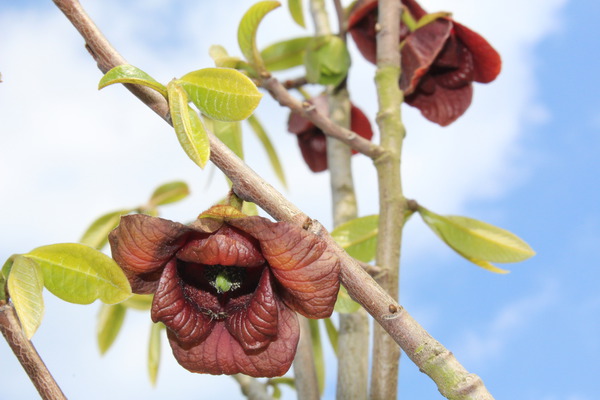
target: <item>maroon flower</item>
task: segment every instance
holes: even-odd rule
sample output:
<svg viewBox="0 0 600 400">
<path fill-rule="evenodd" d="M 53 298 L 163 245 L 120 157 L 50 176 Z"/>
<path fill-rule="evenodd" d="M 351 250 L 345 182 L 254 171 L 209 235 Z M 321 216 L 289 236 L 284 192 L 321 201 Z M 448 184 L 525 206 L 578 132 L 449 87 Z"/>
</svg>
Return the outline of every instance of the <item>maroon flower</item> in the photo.
<svg viewBox="0 0 600 400">
<path fill-rule="evenodd" d="M 296 311 L 309 318 L 323 318 L 331 315 L 339 287 L 339 262 L 318 237 L 294 225 L 284 222 L 272 222 L 264 218 L 247 216 L 228 206 L 216 206 L 205 212 L 190 226 L 159 218 L 142 215 L 126 215 L 109 237 L 113 257 L 128 277 L 134 293 L 145 294 L 154 293 L 151 315 L 153 321 L 165 323 L 174 356 L 181 365 L 192 372 L 215 374 L 243 373 L 255 377 L 282 376 L 289 368 L 295 355 L 299 334 Z"/>
<path fill-rule="evenodd" d="M 309 120 L 296 113 L 291 113 L 288 120 L 288 131 L 297 135 L 299 146 L 303 157 L 312 172 L 321 172 L 328 169 L 326 137 L 324 133 Z M 370 140 L 373 136 L 373 132 L 369 120 L 362 111 L 353 105 L 351 105 L 350 115 L 351 123 L 351 130 L 357 133 L 364 138 Z M 329 115 L 328 99 L 326 95 L 321 95 L 309 100 L 315 106 L 319 113 L 325 115 Z M 353 150 L 352 154 L 358 153 Z"/>
<path fill-rule="evenodd" d="M 402 24 L 401 29 L 401 42 L 402 75 L 400 81 L 400 87 L 404 91 L 406 103 L 419 109 L 426 118 L 445 127 L 453 122 L 465 112 L 471 103 L 473 91 L 472 82 L 488 83 L 494 80 L 500 72 L 501 66 L 500 56 L 483 37 L 461 24 L 448 17 L 441 16 L 411 32 Z M 371 62 L 375 62 L 375 24 L 377 17 L 377 0 L 359 0 L 349 19 L 350 32 L 363 56 Z M 401 0 L 414 20 L 418 21 L 427 14 L 415 0 Z"/>
</svg>

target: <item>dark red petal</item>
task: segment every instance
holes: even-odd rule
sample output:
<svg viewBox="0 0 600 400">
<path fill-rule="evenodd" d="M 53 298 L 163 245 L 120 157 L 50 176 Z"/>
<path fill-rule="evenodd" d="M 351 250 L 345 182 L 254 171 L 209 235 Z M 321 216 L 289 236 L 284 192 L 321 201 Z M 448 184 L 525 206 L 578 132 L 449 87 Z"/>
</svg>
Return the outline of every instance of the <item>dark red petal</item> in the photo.
<svg viewBox="0 0 600 400">
<path fill-rule="evenodd" d="M 420 81 L 429 71 L 436 58 L 443 48 L 450 35 L 452 28 L 452 22 L 442 18 L 428 24 L 416 30 L 407 37 L 402 48 L 401 53 L 402 73 L 400 81 L 400 88 L 408 95 L 412 94 L 416 89 Z"/>
<path fill-rule="evenodd" d="M 172 332 L 168 330 L 168 336 L 175 358 L 185 368 L 193 372 L 213 374 L 213 375 L 242 373 L 254 377 L 268 377 L 281 376 L 288 371 L 294 358 L 299 337 L 299 329 L 296 314 L 281 302 L 277 300 L 279 317 L 277 327 L 277 338 L 273 341 L 262 351 L 245 351 L 239 343 L 229 332 L 222 322 L 217 323 L 207 338 L 201 343 L 194 345 L 183 345 Z"/>
<path fill-rule="evenodd" d="M 177 258 L 184 261 L 200 264 L 248 267 L 255 267 L 264 264 L 265 260 L 261 254 L 258 242 L 253 238 L 225 224 L 218 230 L 211 234 L 197 234 L 190 236 L 186 243 L 177 254 Z"/>
<path fill-rule="evenodd" d="M 469 50 L 473 56 L 474 70 L 474 81 L 482 83 L 488 83 L 494 80 L 500 72 L 502 63 L 501 58 L 497 51 L 480 35 L 460 23 L 454 22 L 454 29 L 457 36 Z"/>
<path fill-rule="evenodd" d="M 184 225 L 164 219 L 139 214 L 122 217 L 118 227 L 110 233 L 109 240 L 113 257 L 130 279 L 134 293 L 147 293 L 148 288 L 152 287 L 154 282 L 160 275 L 159 271 L 165 264 L 183 245 L 188 235 L 193 230 Z M 135 278 L 139 275 L 140 279 Z"/>
<path fill-rule="evenodd" d="M 447 89 L 441 86 L 436 86 L 433 94 L 429 95 L 424 94 L 418 90 L 413 95 L 406 97 L 406 103 L 419 109 L 425 118 L 442 126 L 446 126 L 453 122 L 467 110 L 471 102 L 473 90 L 471 84 L 455 89 Z"/>
<path fill-rule="evenodd" d="M 288 305 L 296 311 L 309 318 L 322 318 L 329 317 L 333 310 L 339 288 L 339 261 L 320 238 L 295 225 L 285 222 L 274 223 L 265 218 L 259 217 L 249 217 L 229 221 L 229 223 L 257 238 L 260 242 L 264 257 L 268 262 L 275 277 L 284 289 L 282 296 Z"/>
<path fill-rule="evenodd" d="M 425 15 L 428 13 L 414 0 L 402 0 L 402 3 L 406 6 L 408 10 L 411 14 L 417 21 Z"/>
<path fill-rule="evenodd" d="M 300 114 L 292 112 L 289 116 L 288 121 L 288 132 L 295 134 L 300 134 L 309 130 L 315 128 L 315 125 L 309 120 L 305 118 Z"/>
<path fill-rule="evenodd" d="M 278 314 L 278 309 L 276 296 L 273 290 L 271 279 L 271 274 L 268 268 L 265 267 L 258 285 L 247 307 L 236 312 L 232 312 L 229 317 L 225 320 L 225 325 L 230 333 L 240 344 L 245 351 L 258 350 L 262 349 L 267 346 L 274 340 L 277 334 Z"/>
<path fill-rule="evenodd" d="M 348 24 L 348 29 L 357 47 L 365 59 L 374 64 L 376 63 L 376 35 L 375 26 L 377 22 L 377 0 L 359 0 L 355 5 L 349 17 Z"/>
<path fill-rule="evenodd" d="M 163 322 L 167 327 L 177 338 L 182 343 L 196 343 L 203 340 L 210 332 L 215 324 L 215 321 L 207 315 L 201 312 L 195 302 L 190 301 L 189 296 L 185 295 L 183 285 L 177 273 L 177 260 L 174 259 L 167 264 L 161 277 L 159 285 L 154 296 L 151 312 L 151 317 L 154 322 Z"/>
<path fill-rule="evenodd" d="M 311 131 L 306 132 L 297 136 L 298 144 L 304 160 L 312 172 L 321 172 L 328 169 L 326 137 L 321 131 L 315 128 Z"/>
<path fill-rule="evenodd" d="M 456 89 L 471 83 L 474 78 L 474 68 L 472 55 L 465 46 L 459 43 L 456 49 L 457 55 L 456 61 L 457 68 L 450 69 L 438 74 L 436 73 L 434 78 L 437 84 L 448 89 Z M 434 65 L 438 66 L 438 60 Z"/>
</svg>

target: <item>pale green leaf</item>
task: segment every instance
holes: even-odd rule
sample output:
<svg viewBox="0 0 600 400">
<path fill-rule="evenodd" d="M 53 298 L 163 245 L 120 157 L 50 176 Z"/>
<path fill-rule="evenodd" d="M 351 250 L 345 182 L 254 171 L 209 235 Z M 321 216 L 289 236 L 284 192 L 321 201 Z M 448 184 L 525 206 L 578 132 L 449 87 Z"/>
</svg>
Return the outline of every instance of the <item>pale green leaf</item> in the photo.
<svg viewBox="0 0 600 400">
<path fill-rule="evenodd" d="M 322 395 L 324 391 L 325 381 L 325 364 L 318 320 L 308 319 L 310 330 L 311 338 L 313 350 L 313 357 L 316 375 L 319 388 L 319 393 Z"/>
<path fill-rule="evenodd" d="M 188 100 L 185 90 L 177 82 L 171 81 L 168 86 L 170 114 L 176 134 L 180 144 L 189 158 L 203 169 L 210 157 L 210 145 L 208 135 L 199 116 L 188 104 Z"/>
<path fill-rule="evenodd" d="M 44 285 L 42 272 L 40 266 L 32 259 L 22 256 L 16 256 L 7 279 L 7 288 L 24 333 L 27 338 L 31 339 L 41 323 L 44 312 L 44 305 L 42 293 Z"/>
<path fill-rule="evenodd" d="M 249 64 L 253 65 L 258 71 L 264 71 L 264 64 L 257 47 L 256 38 L 258 27 L 263 18 L 272 10 L 280 6 L 279 1 L 262 1 L 253 5 L 243 16 L 238 28 L 238 41 L 239 47 Z"/>
<path fill-rule="evenodd" d="M 419 212 L 426 224 L 445 242 L 456 251 L 466 257 L 483 261 L 505 263 L 522 261 L 529 258 L 535 254 L 529 245 L 512 233 L 487 223 L 475 219 L 459 216 L 442 216 L 420 207 Z"/>
<path fill-rule="evenodd" d="M 58 297 L 66 301 L 78 304 L 89 304 L 98 299 L 107 304 L 116 304 L 131 296 L 131 290 L 129 282 L 121 269 L 114 260 L 101 252 L 86 245 L 75 243 L 65 243 L 39 247 L 24 255 L 36 261 L 42 270 L 45 287 Z"/>
<path fill-rule="evenodd" d="M 338 353 L 338 331 L 336 327 L 334 325 L 331 319 L 332 318 L 324 318 L 323 321 L 325 325 L 327 334 L 331 345 L 335 354 L 337 355 Z"/>
<path fill-rule="evenodd" d="M 490 263 L 490 262 L 473 258 L 459 252 L 456 252 L 466 259 L 474 264 L 487 270 L 494 273 L 503 274 L 509 273 L 510 271 L 503 269 L 497 267 Z"/>
<path fill-rule="evenodd" d="M 215 63 L 215 67 L 230 68 L 246 71 L 250 76 L 254 77 L 258 76 L 255 69 L 249 64 L 238 57 L 229 56 L 226 50 L 223 46 L 217 45 L 212 45 L 209 49 L 209 54 Z"/>
<path fill-rule="evenodd" d="M 369 262 L 375 258 L 378 232 L 378 224 L 379 222 L 378 215 L 372 215 L 354 219 L 340 225 L 333 230 L 331 234 L 335 241 L 347 251 L 349 255 L 363 262 Z"/>
<path fill-rule="evenodd" d="M 105 214 L 96 219 L 88 228 L 81 238 L 80 241 L 81 243 L 97 249 L 102 249 L 108 241 L 108 234 L 118 226 L 121 216 L 129 213 L 133 211 L 132 209 L 124 209 Z"/>
<path fill-rule="evenodd" d="M 308 47 L 305 56 L 306 77 L 308 82 L 326 85 L 338 85 L 346 76 L 350 66 L 351 62 L 350 56 L 344 41 L 335 35 L 314 38 Z"/>
<path fill-rule="evenodd" d="M 207 68 L 187 73 L 177 82 L 186 92 L 190 101 L 194 103 L 202 113 L 213 119 L 223 121 L 240 121 L 249 117 L 254 111 L 258 105 L 262 96 L 251 79 L 237 70 L 229 68 Z"/>
<path fill-rule="evenodd" d="M 300 26 L 304 28 L 306 27 L 305 25 L 303 9 L 302 4 L 302 0 L 288 0 L 288 5 L 289 11 L 294 21 Z"/>
<path fill-rule="evenodd" d="M 3 265 L 0 271 L 0 301 L 6 301 L 7 299 L 6 287 L 7 279 L 13 264 L 15 258 L 19 256 L 18 254 L 14 254 L 8 258 Z"/>
<path fill-rule="evenodd" d="M 293 39 L 278 42 L 271 45 L 262 50 L 261 55 L 266 67 L 270 71 L 279 71 L 295 67 L 303 64 L 306 49 L 313 39 L 312 37 L 301 37 Z"/>
<path fill-rule="evenodd" d="M 214 120 L 212 122 L 212 131 L 217 137 L 243 161 L 244 158 L 242 131 L 241 123 L 239 121 L 235 122 L 229 122 Z"/>
<path fill-rule="evenodd" d="M 252 202 L 244 201 L 242 207 L 242 213 L 249 216 L 257 216 L 259 213 L 258 208 L 256 204 Z"/>
<path fill-rule="evenodd" d="M 284 171 L 276 151 L 272 143 L 263 126 L 260 122 L 256 116 L 252 115 L 247 120 L 256 136 L 259 140 L 263 146 L 268 156 L 272 167 L 277 177 L 283 185 L 283 186 L 287 188 L 287 184 Z"/>
<path fill-rule="evenodd" d="M 161 347 L 161 332 L 165 325 L 159 322 L 151 325 L 148 350 L 148 370 L 149 378 L 152 384 L 152 385 L 156 385 L 159 367 L 160 363 Z"/>
<path fill-rule="evenodd" d="M 123 306 L 137 310 L 145 311 L 150 309 L 152 304 L 153 299 L 153 295 L 144 295 L 134 294 L 122 303 L 119 303 L 123 305 Z"/>
<path fill-rule="evenodd" d="M 98 316 L 97 331 L 97 342 L 101 354 L 105 354 L 114 342 L 120 331 L 124 321 L 126 313 L 126 308 L 121 304 L 109 305 L 103 304 L 100 309 Z"/>
<path fill-rule="evenodd" d="M 153 192 L 149 201 L 151 207 L 155 207 L 172 203 L 179 201 L 188 196 L 190 192 L 188 185 L 184 182 L 180 181 L 175 181 L 164 184 L 160 186 Z"/>
<path fill-rule="evenodd" d="M 340 286 L 340 290 L 339 290 L 337 299 L 334 307 L 334 311 L 341 313 L 352 313 L 358 311 L 361 307 L 359 303 L 355 302 L 350 296 L 347 291 L 343 286 Z"/>
<path fill-rule="evenodd" d="M 163 85 L 155 80 L 145 72 L 134 66 L 126 64 L 122 64 L 113 68 L 107 72 L 99 82 L 99 90 L 109 85 L 117 83 L 126 83 L 142 85 L 154 89 L 167 98 L 167 88 Z"/>
</svg>

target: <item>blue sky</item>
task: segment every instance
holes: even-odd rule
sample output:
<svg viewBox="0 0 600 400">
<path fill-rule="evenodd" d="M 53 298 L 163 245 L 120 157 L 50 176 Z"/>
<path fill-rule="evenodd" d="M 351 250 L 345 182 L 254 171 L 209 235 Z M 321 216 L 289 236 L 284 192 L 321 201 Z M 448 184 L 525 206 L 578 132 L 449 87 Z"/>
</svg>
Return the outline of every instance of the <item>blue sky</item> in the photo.
<svg viewBox="0 0 600 400">
<path fill-rule="evenodd" d="M 600 236 L 599 178 L 600 130 L 597 42 L 600 3 L 569 0 L 498 2 L 422 0 L 428 11 L 451 10 L 457 19 L 484 35 L 501 52 L 504 62 L 502 76 L 491 85 L 476 85 L 473 107 L 451 127 L 444 130 L 423 120 L 415 110 L 404 107 L 403 113 L 408 130 L 403 166 L 406 193 L 437 213 L 467 215 L 506 228 L 528 241 L 538 254 L 527 262 L 508 266 L 512 273 L 500 277 L 468 264 L 439 242 L 416 216 L 408 225 L 403 252 L 401 302 L 418 321 L 457 356 L 469 371 L 479 374 L 496 399 L 588 400 L 596 398 L 600 388 L 595 360 L 600 356 L 600 294 L 597 290 L 600 274 L 596 267 Z M 0 8 L 0 69 L 4 81 L 0 86 L 0 178 L 3 236 L 0 245 L 0 259 L 49 243 L 76 241 L 90 221 L 103 212 L 143 203 L 156 185 L 181 178 L 189 183 L 193 193 L 189 200 L 164 209 L 163 217 L 185 222 L 222 196 L 226 184 L 215 172 L 212 182 L 183 155 L 168 127 L 122 88 L 95 89 L 100 74 L 82 46 L 82 40 L 49 1 L 0 2 Z M 66 305 L 47 292 L 45 320 L 33 340 L 69 398 L 175 398 L 203 393 L 205 398 L 242 396 L 231 378 L 190 374 L 176 365 L 165 342 L 158 386 L 152 389 L 145 375 L 145 356 L 149 317 L 141 313 L 129 313 L 121 336 L 105 357 L 99 357 L 94 341 L 97 306 Z M 82 2 L 122 55 L 163 82 L 192 70 L 213 65 L 206 52 L 211 44 L 224 44 L 232 54 L 239 54 L 235 40 L 235 25 L 252 1 L 204 2 L 125 1 Z M 330 225 L 327 175 L 311 175 L 302 162 L 293 138 L 284 131 L 287 114 L 266 96 L 257 111 L 285 158 L 290 189 L 286 194 L 308 214 Z M 6 345 L 0 342 L 0 397 L 25 400 L 36 396 L 26 376 Z M 350 88 L 354 101 L 374 120 L 373 68 L 355 54 Z M 402 398 L 440 398 L 433 383 L 403 356 L 399 392 Z M 353 159 L 362 216 L 377 212 L 372 165 L 364 156 Z M 277 39 L 303 35 L 282 9 L 268 17 L 257 38 L 265 45 Z M 248 134 L 248 163 L 270 181 L 275 181 L 261 150 Z M 330 382 L 325 397 L 334 399 L 334 387 Z M 336 372 L 331 366 L 327 375 L 333 380 Z"/>
</svg>

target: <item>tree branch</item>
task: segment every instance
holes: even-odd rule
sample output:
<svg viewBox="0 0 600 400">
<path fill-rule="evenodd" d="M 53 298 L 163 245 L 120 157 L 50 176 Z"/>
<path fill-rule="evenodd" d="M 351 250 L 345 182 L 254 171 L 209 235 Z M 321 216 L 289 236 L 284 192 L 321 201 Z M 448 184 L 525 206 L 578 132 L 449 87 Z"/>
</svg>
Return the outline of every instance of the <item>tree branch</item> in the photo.
<svg viewBox="0 0 600 400">
<path fill-rule="evenodd" d="M 0 330 L 42 398 L 46 400 L 66 400 L 65 396 L 49 371 L 33 345 L 26 337 L 23 332 L 14 308 L 10 303 L 0 304 Z"/>
<path fill-rule="evenodd" d="M 266 389 L 266 385 L 259 381 L 253 378 L 246 375 L 240 374 L 236 374 L 231 376 L 239 383 L 242 393 L 246 396 L 248 400 L 273 400 L 273 398 L 268 394 Z"/>
<path fill-rule="evenodd" d="M 309 323 L 308 319 L 298 314 L 298 320 L 300 327 L 300 337 L 298 345 L 298 350 L 293 361 L 295 381 L 297 393 L 297 398 L 303 400 L 317 400 L 320 398 L 318 381 L 314 362 L 312 340 Z"/>
<path fill-rule="evenodd" d="M 340 279 L 352 297 L 362 305 L 402 348 L 418 367 L 433 379 L 444 396 L 454 399 L 493 399 L 477 375 L 468 373 L 450 352 L 434 339 L 388 294 L 374 281 L 366 271 L 336 243 L 318 221 L 310 219 L 269 184 L 261 178 L 210 132 L 211 161 L 229 177 L 233 183 L 236 193 L 243 199 L 255 202 L 276 220 L 282 220 L 297 224 L 320 236 L 331 250 L 339 259 L 341 264 Z M 112 48 L 102 48 L 109 45 L 101 33 L 89 19 L 80 17 L 86 14 L 76 0 L 53 0 L 80 32 L 99 65 L 111 68 L 125 62 Z M 150 89 L 136 85 L 129 85 L 128 89 L 133 92 L 158 114 L 169 123 L 168 104 L 162 96 Z M 77 25 L 90 23 L 90 26 L 81 27 Z"/>
</svg>

